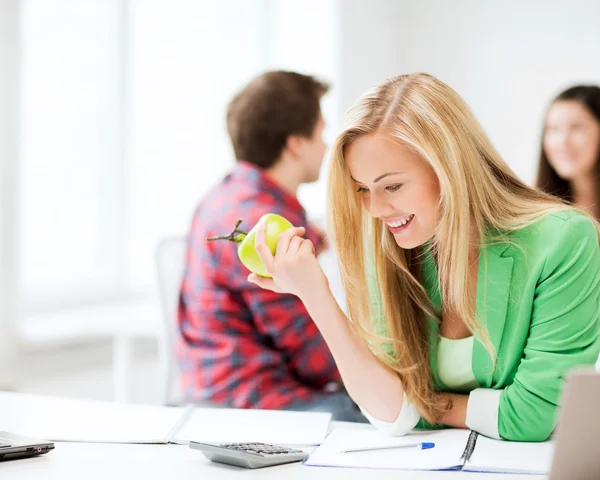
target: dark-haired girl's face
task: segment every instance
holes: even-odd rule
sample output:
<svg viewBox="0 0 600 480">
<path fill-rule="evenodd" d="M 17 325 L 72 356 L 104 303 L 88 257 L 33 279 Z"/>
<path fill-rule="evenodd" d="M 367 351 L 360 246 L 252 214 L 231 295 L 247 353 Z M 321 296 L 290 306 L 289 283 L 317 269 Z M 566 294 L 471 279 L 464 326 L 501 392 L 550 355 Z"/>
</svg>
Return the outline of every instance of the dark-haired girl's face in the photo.
<svg viewBox="0 0 600 480">
<path fill-rule="evenodd" d="M 586 107 L 577 101 L 555 101 L 549 109 L 544 130 L 543 147 L 549 162 L 552 167 L 561 178 L 570 181 L 589 175 L 595 168 L 600 152 L 600 123 Z"/>
</svg>

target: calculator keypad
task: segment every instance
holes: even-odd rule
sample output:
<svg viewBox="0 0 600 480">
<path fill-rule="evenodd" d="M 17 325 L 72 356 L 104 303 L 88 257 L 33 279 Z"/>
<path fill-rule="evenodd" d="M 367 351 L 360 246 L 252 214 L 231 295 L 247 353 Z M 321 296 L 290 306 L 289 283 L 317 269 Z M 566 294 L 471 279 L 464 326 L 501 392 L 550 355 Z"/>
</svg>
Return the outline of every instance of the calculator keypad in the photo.
<svg viewBox="0 0 600 480">
<path fill-rule="evenodd" d="M 284 454 L 301 453 L 301 450 L 291 449 L 263 443 L 229 443 L 227 444 L 221 444 L 218 446 L 225 448 L 242 451 L 246 451 L 255 453 L 260 454 Z"/>
<path fill-rule="evenodd" d="M 303 461 L 308 457 L 308 453 L 302 450 L 279 445 L 268 444 L 259 442 L 245 442 L 212 444 L 190 441 L 189 446 L 194 449 L 201 450 L 205 457 L 212 461 L 247 468 L 257 468 L 266 467 Z"/>
</svg>

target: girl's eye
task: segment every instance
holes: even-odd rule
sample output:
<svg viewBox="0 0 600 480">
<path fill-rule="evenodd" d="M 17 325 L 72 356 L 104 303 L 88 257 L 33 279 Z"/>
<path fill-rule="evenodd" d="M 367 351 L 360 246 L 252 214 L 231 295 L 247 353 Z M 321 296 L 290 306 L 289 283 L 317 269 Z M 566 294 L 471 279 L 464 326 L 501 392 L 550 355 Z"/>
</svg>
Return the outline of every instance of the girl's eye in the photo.
<svg viewBox="0 0 600 480">
<path fill-rule="evenodd" d="M 395 184 L 397 185 L 393 185 L 386 187 L 386 190 L 390 192 L 395 192 L 399 190 L 402 186 L 402 184 Z"/>
<path fill-rule="evenodd" d="M 358 193 L 363 193 L 368 191 L 368 189 L 364 187 L 359 187 L 357 190 Z"/>
</svg>

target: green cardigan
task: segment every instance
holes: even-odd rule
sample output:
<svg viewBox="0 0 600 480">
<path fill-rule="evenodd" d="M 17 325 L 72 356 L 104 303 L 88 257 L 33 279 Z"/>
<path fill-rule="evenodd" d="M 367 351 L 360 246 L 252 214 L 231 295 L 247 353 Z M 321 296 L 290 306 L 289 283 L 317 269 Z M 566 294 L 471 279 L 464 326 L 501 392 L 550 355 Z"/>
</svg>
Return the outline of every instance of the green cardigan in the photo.
<svg viewBox="0 0 600 480">
<path fill-rule="evenodd" d="M 489 415 L 497 417 L 498 434 L 504 439 L 518 441 L 542 441 L 547 439 L 555 427 L 565 375 L 574 367 L 580 365 L 594 365 L 600 353 L 600 250 L 597 230 L 590 219 L 574 211 L 565 211 L 550 215 L 528 227 L 509 234 L 507 243 L 486 246 L 480 255 L 476 302 L 479 320 L 488 333 L 496 353 L 496 367 L 481 341 L 474 341 L 472 364 L 475 377 L 481 387 L 498 391 L 499 401 L 489 407 Z M 433 306 L 439 311 L 441 304 L 437 269 L 431 255 L 426 255 L 423 266 L 423 282 Z M 436 358 L 438 335 L 438 323 L 430 317 L 430 356 L 435 388 L 440 391 L 448 391 L 438 378 Z M 373 300 L 378 324 L 382 326 L 380 297 L 376 289 Z"/>
</svg>

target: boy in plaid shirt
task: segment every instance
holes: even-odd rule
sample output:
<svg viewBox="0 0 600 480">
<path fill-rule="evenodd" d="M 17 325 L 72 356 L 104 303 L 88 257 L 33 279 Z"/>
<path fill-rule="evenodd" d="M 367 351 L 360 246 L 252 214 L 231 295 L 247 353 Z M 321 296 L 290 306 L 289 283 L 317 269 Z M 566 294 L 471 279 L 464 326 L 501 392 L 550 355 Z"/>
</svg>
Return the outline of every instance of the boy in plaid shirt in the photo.
<svg viewBox="0 0 600 480">
<path fill-rule="evenodd" d="M 245 220 L 240 228 L 251 229 L 264 213 L 276 213 L 283 216 L 296 226 L 303 226 L 318 252 L 325 246 L 322 234 L 308 223 L 305 212 L 296 197 L 299 184 L 317 181 L 326 146 L 322 138 L 324 125 L 319 101 L 329 88 L 312 77 L 292 72 L 272 71 L 255 78 L 232 99 L 227 112 L 227 126 L 237 160 L 236 168 L 201 201 L 195 212 L 188 241 L 185 272 L 179 304 L 180 343 L 178 352 L 185 396 L 188 401 L 204 401 L 241 408 L 284 409 L 332 411 L 335 420 L 363 421 L 363 417 L 343 390 L 329 388 L 339 383 L 340 377 L 332 357 L 320 333 L 300 300 L 293 295 L 281 295 L 262 289 L 247 281 L 249 272 L 237 258 L 237 245 L 227 242 L 207 242 L 205 238 L 229 233 L 239 217 Z"/>
</svg>

